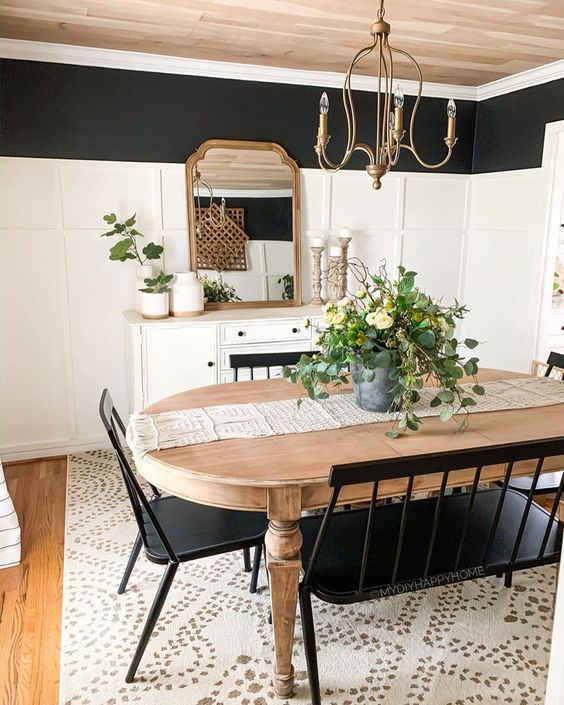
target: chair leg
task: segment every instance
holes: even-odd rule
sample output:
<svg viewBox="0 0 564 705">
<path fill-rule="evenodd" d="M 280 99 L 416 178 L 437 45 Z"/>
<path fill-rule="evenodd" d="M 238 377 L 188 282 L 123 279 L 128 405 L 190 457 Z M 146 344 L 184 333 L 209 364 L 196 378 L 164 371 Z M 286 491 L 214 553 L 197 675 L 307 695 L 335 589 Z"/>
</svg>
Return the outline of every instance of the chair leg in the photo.
<svg viewBox="0 0 564 705">
<path fill-rule="evenodd" d="M 142 544 L 141 535 L 138 533 L 136 538 L 129 558 L 122 578 L 117 591 L 118 594 L 123 594 L 127 586 L 131 574 L 139 554 Z"/>
<path fill-rule="evenodd" d="M 262 552 L 263 548 L 261 543 L 260 545 L 255 546 L 253 560 L 252 573 L 251 578 L 250 589 L 250 593 L 252 594 L 256 593 L 259 573 L 261 562 Z"/>
<path fill-rule="evenodd" d="M 125 678 L 126 683 L 131 683 L 134 679 L 139 664 L 163 607 L 167 596 L 178 568 L 179 563 L 168 563 L 148 615 L 132 661 Z"/>
<path fill-rule="evenodd" d="M 311 602 L 311 595 L 305 590 L 300 590 L 299 597 L 304 644 L 312 705 L 321 705 L 321 699 L 316 644 L 315 632 Z"/>
<path fill-rule="evenodd" d="M 244 548 L 243 551 L 243 560 L 244 572 L 251 572 L 251 566 L 250 549 L 248 548 Z"/>
<path fill-rule="evenodd" d="M 504 585 L 507 589 L 512 587 L 512 571 L 507 571 L 508 572 L 505 572 Z"/>
</svg>

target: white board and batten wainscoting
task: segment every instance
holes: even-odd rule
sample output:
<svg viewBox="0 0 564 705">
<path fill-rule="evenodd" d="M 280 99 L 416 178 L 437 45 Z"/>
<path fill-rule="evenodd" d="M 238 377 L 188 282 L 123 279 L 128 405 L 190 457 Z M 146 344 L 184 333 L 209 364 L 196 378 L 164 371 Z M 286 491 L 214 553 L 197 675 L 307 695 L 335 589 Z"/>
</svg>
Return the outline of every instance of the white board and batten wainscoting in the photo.
<svg viewBox="0 0 564 705">
<path fill-rule="evenodd" d="M 164 269 L 169 272 L 188 269 L 184 164 L 126 163 L 5 157 L 0 160 L 0 274 L 6 294 L 1 300 L 3 336 L 0 357 L 1 456 L 6 460 L 98 447 L 105 443 L 96 405 L 103 386 L 109 387 L 120 410 L 128 411 L 128 356 L 130 380 L 136 368 L 131 343 L 127 349 L 124 328 L 131 331 L 132 319 L 124 325 L 123 312 L 132 308 L 135 263 L 109 262 L 110 239 L 99 237 L 104 230 L 103 215 L 113 210 L 122 217 L 138 213 L 138 230 L 165 247 Z M 421 273 L 419 283 L 433 295 L 463 300 L 472 310 L 462 332 L 484 341 L 478 352 L 484 366 L 527 371 L 534 351 L 543 263 L 543 228 L 538 215 L 542 169 L 475 175 L 397 173 L 386 176 L 381 191 L 375 193 L 364 171 L 344 171 L 332 176 L 315 169 L 301 170 L 303 294 L 305 304 L 312 297 L 308 237 L 323 229 L 336 235 L 343 225 L 354 230 L 350 251 L 373 269 L 383 257 L 391 268 L 401 263 Z M 241 321 L 263 328 L 252 349 L 307 349 L 312 343 L 311 332 L 292 334 L 293 327 L 301 331 L 303 311 L 289 308 L 272 312 L 237 312 L 207 314 L 191 321 L 168 320 L 137 327 L 158 332 L 161 342 L 156 355 L 161 382 L 144 377 L 149 401 L 171 391 L 171 379 L 177 377 L 184 388 L 228 379 L 226 351 L 232 347 L 242 350 L 245 345 L 221 338 Z M 206 374 L 195 376 L 188 369 L 198 360 L 206 365 Z M 146 343 L 143 355 L 158 349 Z M 132 393 L 132 406 L 137 406 L 141 397 Z"/>
</svg>

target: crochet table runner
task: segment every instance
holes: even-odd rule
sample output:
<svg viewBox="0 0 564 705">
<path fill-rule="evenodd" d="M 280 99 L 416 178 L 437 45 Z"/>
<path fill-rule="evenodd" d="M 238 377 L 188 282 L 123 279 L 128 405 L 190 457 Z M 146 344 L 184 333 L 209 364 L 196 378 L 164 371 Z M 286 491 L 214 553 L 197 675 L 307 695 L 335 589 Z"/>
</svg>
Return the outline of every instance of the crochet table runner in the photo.
<svg viewBox="0 0 564 705">
<path fill-rule="evenodd" d="M 306 398 L 298 409 L 295 399 L 268 402 L 213 406 L 152 414 L 136 413 L 131 416 L 127 436 L 128 443 L 135 457 L 139 457 L 151 451 L 238 438 L 254 438 L 337 429 L 351 426 L 395 420 L 396 414 L 364 411 L 357 406 L 352 393 L 332 394 L 328 399 L 315 401 Z M 564 403 L 564 382 L 541 377 L 529 377 L 484 383 L 485 395 L 480 397 L 472 395 L 472 384 L 461 385 L 467 395 L 475 398 L 476 406 L 468 408 L 471 413 L 530 408 Z M 421 399 L 413 406 L 419 417 L 439 416 L 440 408 L 430 408 L 429 403 L 436 393 L 434 388 L 420 389 Z"/>
</svg>

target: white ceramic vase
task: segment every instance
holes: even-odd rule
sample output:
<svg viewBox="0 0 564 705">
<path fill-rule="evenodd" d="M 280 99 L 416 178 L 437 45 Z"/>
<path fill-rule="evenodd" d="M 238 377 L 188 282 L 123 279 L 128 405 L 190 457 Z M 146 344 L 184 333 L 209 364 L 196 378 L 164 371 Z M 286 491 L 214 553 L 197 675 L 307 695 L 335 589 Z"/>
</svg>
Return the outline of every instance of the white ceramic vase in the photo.
<svg viewBox="0 0 564 705">
<path fill-rule="evenodd" d="M 148 293 L 142 292 L 141 296 L 142 300 L 142 316 L 146 319 L 160 319 L 167 318 L 169 314 L 169 292 L 159 293 Z"/>
<path fill-rule="evenodd" d="M 170 309 L 171 315 L 185 317 L 200 315 L 204 309 L 204 296 L 202 284 L 198 278 L 196 272 L 176 272 L 171 286 Z"/>
<path fill-rule="evenodd" d="M 147 264 L 136 267 L 136 276 L 134 284 L 134 303 L 135 311 L 142 314 L 142 293 L 140 289 L 147 287 L 144 280 L 147 278 L 152 278 L 154 275 L 154 270 L 153 265 L 147 265 Z"/>
</svg>

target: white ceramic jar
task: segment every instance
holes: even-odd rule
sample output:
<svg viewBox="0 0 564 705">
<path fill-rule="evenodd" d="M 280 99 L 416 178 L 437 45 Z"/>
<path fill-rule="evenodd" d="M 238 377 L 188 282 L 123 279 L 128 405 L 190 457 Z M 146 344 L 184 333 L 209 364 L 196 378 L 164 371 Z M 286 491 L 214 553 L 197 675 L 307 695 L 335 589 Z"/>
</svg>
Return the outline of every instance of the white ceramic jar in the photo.
<svg viewBox="0 0 564 705">
<path fill-rule="evenodd" d="M 142 316 L 146 319 L 158 319 L 167 318 L 169 315 L 169 292 L 159 293 L 149 293 L 141 292 L 142 302 Z"/>
<path fill-rule="evenodd" d="M 170 308 L 170 312 L 172 316 L 179 316 L 184 317 L 201 315 L 204 309 L 204 296 L 202 284 L 198 278 L 196 272 L 176 272 L 171 285 Z"/>
<path fill-rule="evenodd" d="M 142 313 L 142 292 L 139 290 L 146 287 L 145 278 L 154 278 L 154 270 L 153 265 L 148 265 L 147 264 L 136 267 L 136 276 L 134 284 L 135 287 L 134 292 L 134 307 L 136 312 Z"/>
</svg>

